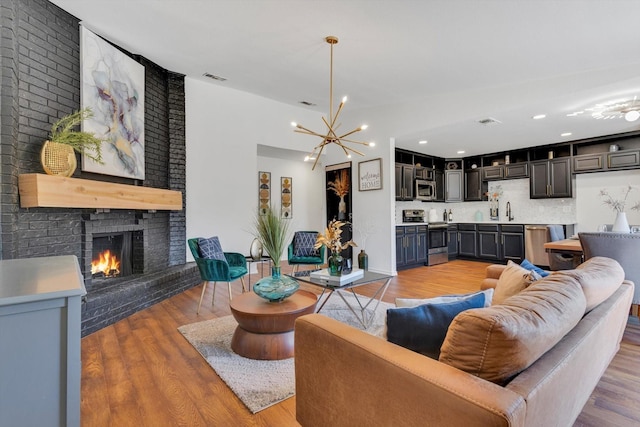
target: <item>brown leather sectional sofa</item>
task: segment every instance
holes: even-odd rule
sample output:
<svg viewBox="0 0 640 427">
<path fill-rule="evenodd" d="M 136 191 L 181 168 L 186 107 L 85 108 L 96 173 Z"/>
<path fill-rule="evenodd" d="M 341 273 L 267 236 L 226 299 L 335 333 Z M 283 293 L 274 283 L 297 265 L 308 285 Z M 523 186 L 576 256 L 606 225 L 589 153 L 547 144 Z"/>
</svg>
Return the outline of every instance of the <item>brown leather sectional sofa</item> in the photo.
<svg viewBox="0 0 640 427">
<path fill-rule="evenodd" d="M 568 426 L 573 424 L 600 378 L 619 348 L 634 290 L 634 284 L 624 280 L 624 273 L 618 263 L 607 258 L 596 258 L 577 269 L 555 273 L 533 284 L 518 294 L 506 299 L 502 304 L 460 313 L 450 326 L 438 361 L 434 360 L 319 314 L 304 316 L 297 320 L 295 333 L 296 417 L 303 427 L 326 426 Z"/>
</svg>

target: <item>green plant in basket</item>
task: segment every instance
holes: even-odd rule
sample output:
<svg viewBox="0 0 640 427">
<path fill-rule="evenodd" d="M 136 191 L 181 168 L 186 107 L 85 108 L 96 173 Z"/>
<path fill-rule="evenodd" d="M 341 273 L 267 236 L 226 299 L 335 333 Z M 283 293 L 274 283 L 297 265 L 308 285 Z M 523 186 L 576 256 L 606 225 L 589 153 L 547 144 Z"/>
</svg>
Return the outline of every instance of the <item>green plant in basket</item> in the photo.
<svg viewBox="0 0 640 427">
<path fill-rule="evenodd" d="M 91 109 L 87 107 L 63 117 L 53 124 L 49 138 L 49 141 L 70 146 L 76 151 L 86 156 L 97 163 L 103 164 L 101 148 L 102 139 L 89 132 L 76 130 L 76 127 L 85 120 L 93 117 L 93 113 Z"/>
</svg>

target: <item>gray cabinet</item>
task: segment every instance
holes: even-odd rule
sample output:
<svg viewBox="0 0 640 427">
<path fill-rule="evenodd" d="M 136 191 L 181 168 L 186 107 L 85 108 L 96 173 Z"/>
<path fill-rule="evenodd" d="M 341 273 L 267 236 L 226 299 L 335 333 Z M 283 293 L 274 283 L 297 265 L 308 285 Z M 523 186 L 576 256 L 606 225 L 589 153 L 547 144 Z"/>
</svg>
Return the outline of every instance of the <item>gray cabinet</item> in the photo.
<svg viewBox="0 0 640 427">
<path fill-rule="evenodd" d="M 447 240 L 448 247 L 448 256 L 450 260 L 457 258 L 458 254 L 458 228 L 457 224 L 448 224 L 448 242 Z"/>
<path fill-rule="evenodd" d="M 621 152 L 615 152 L 607 154 L 607 169 L 616 169 L 637 167 L 640 166 L 640 150 L 628 150 Z"/>
<path fill-rule="evenodd" d="M 81 298 L 86 293 L 76 256 L 48 257 L 0 261 L 0 426 L 80 426 L 81 334 Z"/>
<path fill-rule="evenodd" d="M 463 202 L 463 189 L 464 185 L 463 176 L 463 170 L 445 170 L 445 202 Z"/>
<path fill-rule="evenodd" d="M 482 174 L 483 180 L 487 181 L 492 180 L 497 180 L 504 179 L 504 167 L 502 164 L 497 166 L 486 166 L 482 168 Z"/>
<path fill-rule="evenodd" d="M 510 164 L 504 166 L 504 173 L 505 179 L 516 179 L 529 177 L 529 163 L 514 163 Z"/>
</svg>

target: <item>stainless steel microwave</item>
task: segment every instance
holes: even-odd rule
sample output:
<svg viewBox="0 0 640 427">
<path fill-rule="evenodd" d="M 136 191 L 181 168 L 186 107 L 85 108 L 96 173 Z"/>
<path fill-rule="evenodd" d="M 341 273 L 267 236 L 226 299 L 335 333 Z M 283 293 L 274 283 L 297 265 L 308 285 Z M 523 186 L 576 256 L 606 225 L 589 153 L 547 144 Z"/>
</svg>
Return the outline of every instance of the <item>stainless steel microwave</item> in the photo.
<svg viewBox="0 0 640 427">
<path fill-rule="evenodd" d="M 415 199 L 423 201 L 430 201 L 435 200 L 436 194 L 436 188 L 435 181 L 431 181 L 419 179 L 415 179 Z"/>
</svg>

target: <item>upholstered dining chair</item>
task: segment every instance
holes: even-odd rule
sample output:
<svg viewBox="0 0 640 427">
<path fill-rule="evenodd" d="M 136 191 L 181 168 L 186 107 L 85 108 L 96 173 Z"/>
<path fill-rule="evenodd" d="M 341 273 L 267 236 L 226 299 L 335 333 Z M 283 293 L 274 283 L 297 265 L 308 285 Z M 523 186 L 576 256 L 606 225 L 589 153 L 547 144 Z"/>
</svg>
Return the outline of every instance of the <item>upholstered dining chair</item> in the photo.
<svg viewBox="0 0 640 427">
<path fill-rule="evenodd" d="M 563 253 L 548 253 L 549 265 L 549 269 L 553 271 L 574 269 L 580 263 L 574 261 L 574 255 Z M 551 242 L 565 239 L 564 226 L 556 224 L 547 226 L 547 241 Z"/>
<path fill-rule="evenodd" d="M 318 233 L 317 231 L 298 231 L 294 233 L 293 239 L 288 248 L 288 264 L 293 266 L 294 273 L 298 271 L 300 265 L 315 265 L 318 269 L 324 262 L 326 246 L 322 245 L 319 249 L 314 249 L 314 247 Z"/>
<path fill-rule="evenodd" d="M 203 282 L 203 287 L 197 310 L 198 315 L 208 283 L 213 282 L 212 307 L 214 304 L 216 285 L 218 281 L 226 281 L 228 284 L 229 300 L 232 300 L 231 282 L 240 278 L 242 285 L 242 291 L 245 292 L 244 276 L 248 273 L 246 260 L 245 256 L 239 253 L 231 252 L 223 252 L 217 236 L 209 239 L 199 238 L 188 239 L 188 245 L 199 269 L 200 275 Z"/>
<path fill-rule="evenodd" d="M 601 232 L 580 232 L 578 234 L 583 251 L 585 260 L 597 256 L 601 256 L 611 258 L 617 261 L 622 267 L 625 273 L 625 279 L 634 282 L 635 288 L 632 303 L 632 312 L 634 316 L 640 315 L 639 311 L 640 299 L 640 233 L 629 234 L 625 233 Z"/>
</svg>

